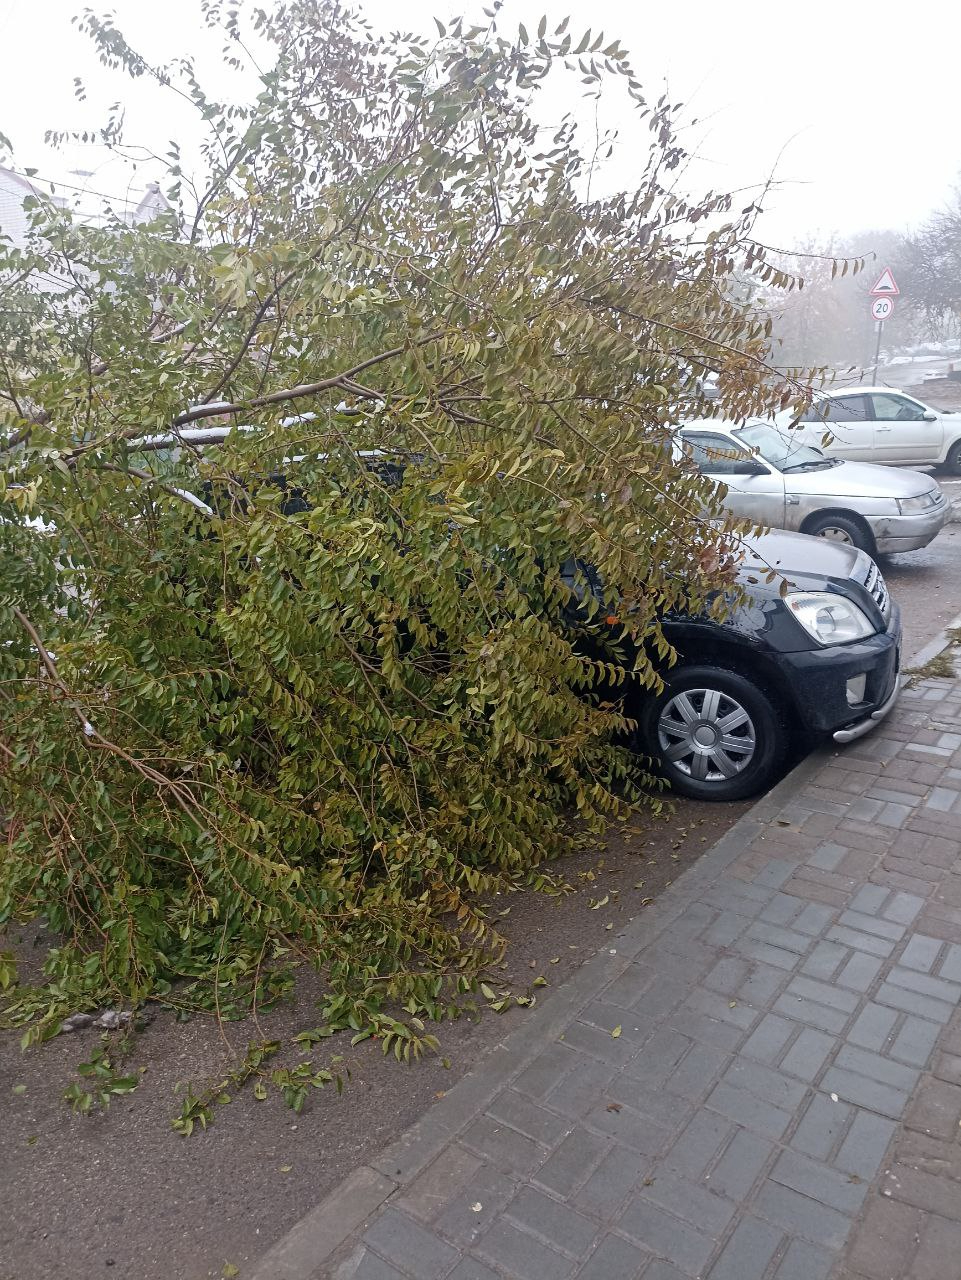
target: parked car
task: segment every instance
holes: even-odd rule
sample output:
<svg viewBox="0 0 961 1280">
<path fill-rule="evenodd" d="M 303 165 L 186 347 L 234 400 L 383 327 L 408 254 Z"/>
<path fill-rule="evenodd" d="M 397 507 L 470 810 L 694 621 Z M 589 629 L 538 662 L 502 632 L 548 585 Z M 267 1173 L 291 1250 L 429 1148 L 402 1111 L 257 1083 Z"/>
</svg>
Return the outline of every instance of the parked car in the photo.
<svg viewBox="0 0 961 1280">
<path fill-rule="evenodd" d="M 737 578 L 745 596 L 723 623 L 707 616 L 671 615 L 663 619 L 664 633 L 679 655 L 674 667 L 660 666 L 664 689 L 658 694 L 635 687 L 628 694 L 628 711 L 637 721 L 636 748 L 655 760 L 675 790 L 698 799 L 722 801 L 744 798 L 766 788 L 782 770 L 791 753 L 829 736 L 841 744 L 867 734 L 891 710 L 897 698 L 901 637 L 900 615 L 871 556 L 853 545 L 838 545 L 796 534 L 773 532 L 745 541 Z M 585 649 L 619 656 L 630 668 L 635 657 L 601 608 L 590 621 L 575 607 L 567 615 Z M 589 566 L 573 559 L 560 569 L 576 598 L 590 591 L 600 600 L 604 589 Z M 292 515 L 310 508 L 309 498 L 292 475 L 277 473 L 263 479 L 284 492 L 280 509 Z M 387 465 L 390 483 L 402 483 L 405 466 L 374 450 L 363 455 L 365 467 L 379 472 Z M 190 438 L 193 446 L 205 448 L 223 441 L 228 431 L 205 429 L 202 439 Z M 150 450 L 156 461 L 178 442 L 157 437 Z M 217 502 L 209 488 L 204 497 Z"/>
<path fill-rule="evenodd" d="M 870 732 L 895 707 L 901 659 L 901 618 L 875 562 L 864 551 L 797 534 L 770 532 L 746 541 L 737 579 L 745 594 L 743 602 L 723 623 L 706 617 L 672 615 L 663 620 L 664 633 L 679 654 L 675 666 L 661 670 L 663 689 L 656 695 L 642 689 L 627 696 L 627 710 L 638 720 L 637 747 L 656 761 L 674 790 L 697 799 L 723 801 L 742 799 L 762 790 L 778 777 L 789 757 L 825 738 L 846 744 Z M 570 562 L 565 568 L 573 589 L 576 575 Z"/>
<path fill-rule="evenodd" d="M 941 465 L 954 475 L 961 475 L 961 414 L 936 410 L 899 390 L 883 387 L 859 387 L 851 390 L 816 394 L 811 405 L 800 414 L 791 409 L 776 415 L 772 422 L 780 429 L 794 433 L 807 444 L 822 445 L 829 455 L 854 461 L 893 465 Z"/>
<path fill-rule="evenodd" d="M 950 504 L 931 475 L 852 462 L 828 456 L 820 448 L 803 442 L 795 434 L 756 422 L 744 426 L 707 419 L 683 425 L 675 438 L 700 471 L 726 485 L 724 507 L 761 525 L 805 533 L 856 546 L 872 555 L 914 550 L 924 547 L 936 536 L 950 516 Z"/>
</svg>

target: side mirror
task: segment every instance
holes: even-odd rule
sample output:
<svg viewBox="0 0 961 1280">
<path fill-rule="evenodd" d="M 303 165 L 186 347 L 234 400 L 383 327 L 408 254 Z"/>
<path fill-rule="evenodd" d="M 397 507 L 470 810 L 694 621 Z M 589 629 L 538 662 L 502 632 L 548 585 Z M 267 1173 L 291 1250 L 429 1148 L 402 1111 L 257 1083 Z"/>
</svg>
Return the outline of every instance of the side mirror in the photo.
<svg viewBox="0 0 961 1280">
<path fill-rule="evenodd" d="M 933 422 L 938 420 L 938 415 L 932 411 L 925 411 L 920 420 L 928 422 Z"/>
</svg>

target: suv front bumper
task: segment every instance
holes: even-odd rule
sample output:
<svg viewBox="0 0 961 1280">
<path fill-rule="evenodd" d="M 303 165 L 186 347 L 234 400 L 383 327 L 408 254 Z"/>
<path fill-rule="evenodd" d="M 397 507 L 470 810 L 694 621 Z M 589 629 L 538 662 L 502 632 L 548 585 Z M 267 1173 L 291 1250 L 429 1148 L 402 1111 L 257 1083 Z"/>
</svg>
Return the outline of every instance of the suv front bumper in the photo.
<svg viewBox="0 0 961 1280">
<path fill-rule="evenodd" d="M 832 737 L 839 742 L 851 741 L 869 732 L 891 711 L 897 699 L 900 680 L 901 622 L 898 606 L 892 603 L 886 631 L 855 643 L 780 655 L 780 663 L 786 672 L 799 718 L 806 731 L 817 738 Z M 864 676 L 864 696 L 853 704 L 849 700 L 849 689 Z"/>
</svg>

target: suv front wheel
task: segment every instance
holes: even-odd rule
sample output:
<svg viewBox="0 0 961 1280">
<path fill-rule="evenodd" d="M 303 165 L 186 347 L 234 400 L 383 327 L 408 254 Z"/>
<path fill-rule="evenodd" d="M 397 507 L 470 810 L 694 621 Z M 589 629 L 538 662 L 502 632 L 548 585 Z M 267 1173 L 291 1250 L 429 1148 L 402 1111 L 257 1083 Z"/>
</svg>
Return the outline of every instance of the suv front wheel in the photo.
<svg viewBox="0 0 961 1280">
<path fill-rule="evenodd" d="M 699 799 L 721 801 L 743 799 L 766 788 L 780 772 L 789 747 L 789 733 L 780 708 L 764 690 L 736 672 L 715 666 L 683 666 L 666 674 L 662 693 L 649 700 L 640 717 L 641 738 L 644 751 L 660 762 L 661 770 L 676 792 Z"/>
</svg>

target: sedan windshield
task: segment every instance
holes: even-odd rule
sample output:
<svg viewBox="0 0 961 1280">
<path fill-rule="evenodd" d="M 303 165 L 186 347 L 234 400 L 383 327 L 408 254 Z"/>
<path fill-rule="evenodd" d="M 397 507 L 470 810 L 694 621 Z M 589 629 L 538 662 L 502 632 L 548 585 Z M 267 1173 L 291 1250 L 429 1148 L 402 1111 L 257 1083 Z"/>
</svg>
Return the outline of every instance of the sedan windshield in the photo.
<svg viewBox="0 0 961 1280">
<path fill-rule="evenodd" d="M 828 458 L 818 449 L 800 442 L 765 425 L 753 425 L 732 433 L 745 445 L 781 472 L 821 469 L 835 465 L 837 460 Z"/>
</svg>

